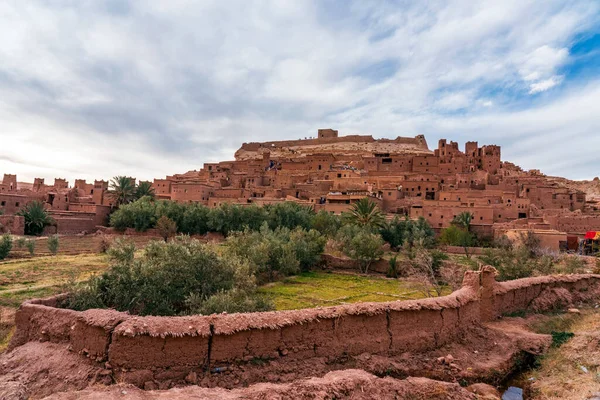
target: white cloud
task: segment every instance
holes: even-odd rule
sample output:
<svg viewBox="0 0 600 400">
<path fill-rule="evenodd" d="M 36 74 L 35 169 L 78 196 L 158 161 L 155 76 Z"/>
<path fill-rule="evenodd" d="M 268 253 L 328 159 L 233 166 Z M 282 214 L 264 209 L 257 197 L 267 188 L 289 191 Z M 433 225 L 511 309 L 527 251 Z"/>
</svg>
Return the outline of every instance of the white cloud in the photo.
<svg viewBox="0 0 600 400">
<path fill-rule="evenodd" d="M 558 156 L 581 160 L 596 156 L 592 148 L 572 139 L 556 147 L 562 137 L 597 135 L 598 127 L 590 96 L 599 95 L 595 86 L 569 82 L 560 69 L 573 61 L 568 50 L 575 36 L 590 29 L 598 20 L 600 4 L 588 1 L 532 0 L 423 2 L 342 2 L 343 8 L 334 3 L 272 0 L 254 1 L 146 1 L 53 3 L 34 1 L 0 3 L 0 173 L 17 172 L 21 179 L 31 180 L 34 176 L 105 177 L 121 173 L 146 179 L 199 168 L 203 162 L 230 158 L 242 142 L 313 136 L 318 127 L 329 126 L 348 132 L 392 137 L 425 133 L 431 146 L 441 135 L 454 140 L 492 141 L 505 146 L 504 158 L 525 162 L 529 166 L 555 172 Z M 565 175 L 578 176 L 580 167 L 560 165 Z M 521 154 L 519 143 L 538 143 Z M 547 91 L 560 84 L 565 90 Z M 546 91 L 548 96 L 527 96 Z M 124 9 L 108 9 L 116 3 Z"/>
<path fill-rule="evenodd" d="M 562 78 L 562 77 L 558 76 L 554 76 L 550 78 L 545 80 L 530 84 L 530 89 L 529 93 L 532 94 L 542 92 L 547 90 L 557 85 L 561 82 Z"/>
</svg>

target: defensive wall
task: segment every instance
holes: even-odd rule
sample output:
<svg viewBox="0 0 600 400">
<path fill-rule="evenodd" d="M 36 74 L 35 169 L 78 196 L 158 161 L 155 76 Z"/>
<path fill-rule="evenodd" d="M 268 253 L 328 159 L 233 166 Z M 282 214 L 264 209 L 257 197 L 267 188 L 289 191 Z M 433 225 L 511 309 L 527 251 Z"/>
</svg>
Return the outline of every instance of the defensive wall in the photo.
<svg viewBox="0 0 600 400">
<path fill-rule="evenodd" d="M 262 148 L 272 148 L 306 146 L 330 144 L 343 143 L 371 143 L 375 142 L 414 145 L 429 151 L 424 137 L 398 137 L 395 139 L 374 139 L 372 135 L 347 135 L 349 136 L 335 137 L 328 137 L 309 139 L 290 140 L 282 141 L 258 142 L 243 143 L 240 150 L 251 151 L 257 151 Z"/>
<path fill-rule="evenodd" d="M 333 358 L 364 353 L 390 355 L 434 349 L 460 338 L 472 327 L 511 312 L 531 309 L 537 311 L 597 298 L 600 291 L 600 275 L 575 275 L 529 278 L 506 282 L 495 282 L 495 269 L 485 266 L 481 272 L 467 272 L 461 289 L 443 297 L 418 300 L 377 303 L 361 303 L 331 307 L 289 311 L 173 317 L 139 317 L 111 310 L 89 310 L 80 312 L 58 307 L 66 295 L 24 302 L 16 313 L 16 331 L 9 346 L 9 351 L 30 341 L 47 341 L 67 344 L 71 350 L 98 362 L 105 362 L 114 378 L 142 385 L 147 381 L 183 380 L 190 372 L 219 371 L 233 364 L 241 364 L 258 359 L 302 359 L 313 357 Z"/>
</svg>

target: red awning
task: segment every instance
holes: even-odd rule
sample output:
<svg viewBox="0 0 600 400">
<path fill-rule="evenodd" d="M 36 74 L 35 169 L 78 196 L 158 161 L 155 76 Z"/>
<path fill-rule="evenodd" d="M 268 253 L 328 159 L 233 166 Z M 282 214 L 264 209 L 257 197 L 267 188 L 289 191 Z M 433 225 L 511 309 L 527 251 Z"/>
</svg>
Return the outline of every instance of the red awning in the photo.
<svg viewBox="0 0 600 400">
<path fill-rule="evenodd" d="M 600 240 L 600 231 L 588 231 L 585 235 L 584 239 Z"/>
</svg>

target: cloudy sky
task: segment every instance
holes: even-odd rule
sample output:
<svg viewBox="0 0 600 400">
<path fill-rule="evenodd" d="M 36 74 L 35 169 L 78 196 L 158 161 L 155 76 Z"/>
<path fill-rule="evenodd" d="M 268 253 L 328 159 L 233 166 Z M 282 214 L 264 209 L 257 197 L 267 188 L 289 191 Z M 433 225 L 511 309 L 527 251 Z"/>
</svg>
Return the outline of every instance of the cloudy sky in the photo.
<svg viewBox="0 0 600 400">
<path fill-rule="evenodd" d="M 200 168 L 204 162 L 230 159 L 242 142 L 297 138 L 315 135 L 318 128 L 332 127 L 342 134 L 371 134 L 380 138 L 424 134 L 432 148 L 440 137 L 460 142 L 461 149 L 467 139 L 502 146 L 503 159 L 550 174 L 582 179 L 600 175 L 600 2 L 596 0 L 383 1 L 310 0 L 150 0 L 136 1 L 114 0 L 3 0 L 0 4 L 0 173 L 18 173 L 20 181 L 31 181 L 34 177 L 105 178 L 120 174 L 149 179 Z"/>
</svg>

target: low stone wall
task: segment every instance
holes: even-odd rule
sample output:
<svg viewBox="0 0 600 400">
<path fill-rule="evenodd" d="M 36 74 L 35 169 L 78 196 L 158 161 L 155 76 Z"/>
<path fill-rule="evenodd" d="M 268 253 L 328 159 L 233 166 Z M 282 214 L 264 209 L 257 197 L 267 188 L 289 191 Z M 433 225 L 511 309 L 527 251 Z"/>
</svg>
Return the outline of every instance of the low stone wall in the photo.
<svg viewBox="0 0 600 400">
<path fill-rule="evenodd" d="M 444 246 L 442 249 L 444 252 L 452 254 L 456 254 L 465 255 L 465 248 L 460 246 Z M 485 248 L 479 247 L 469 247 L 468 246 L 467 251 L 469 255 L 481 255 L 485 252 Z"/>
<path fill-rule="evenodd" d="M 480 272 L 467 272 L 461 289 L 447 296 L 428 299 L 379 303 L 361 303 L 332 307 L 290 311 L 177 317 L 138 317 L 110 310 L 90 310 L 83 312 L 56 308 L 64 296 L 25 302 L 16 313 L 17 330 L 10 344 L 9 350 L 30 341 L 48 341 L 69 344 L 72 350 L 98 361 L 108 361 L 115 378 L 141 385 L 145 382 L 182 379 L 191 372 L 222 369 L 233 363 L 242 363 L 260 359 L 325 357 L 332 358 L 365 353 L 388 355 L 423 351 L 440 347 L 461 337 L 472 327 L 506 313 L 537 307 L 536 301 L 545 298 L 541 305 L 552 306 L 552 291 L 562 291 L 557 299 L 563 299 L 566 293 L 574 300 L 587 300 L 599 295 L 600 275 L 578 275 L 532 278 L 500 283 L 494 281 L 494 268 L 486 267 Z"/>
<path fill-rule="evenodd" d="M 325 253 L 321 256 L 321 263 L 324 268 L 330 270 L 346 270 L 356 272 L 360 269 L 357 262 L 347 257 L 339 257 L 331 254 Z M 384 274 L 388 273 L 389 267 L 389 260 L 383 259 L 383 258 L 374 262 L 373 262 L 369 268 L 369 272 L 374 272 Z"/>
<path fill-rule="evenodd" d="M 14 235 L 24 235 L 24 225 L 25 227 L 24 217 L 20 216 L 12 215 L 0 215 L 0 234 L 6 233 L 10 233 Z"/>
</svg>

